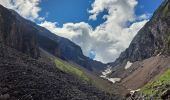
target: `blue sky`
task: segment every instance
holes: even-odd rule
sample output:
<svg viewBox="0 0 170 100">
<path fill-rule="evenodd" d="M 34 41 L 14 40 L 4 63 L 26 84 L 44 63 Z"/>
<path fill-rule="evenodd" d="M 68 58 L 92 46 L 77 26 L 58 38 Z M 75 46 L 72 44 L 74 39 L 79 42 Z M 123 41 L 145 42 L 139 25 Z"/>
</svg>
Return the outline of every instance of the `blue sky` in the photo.
<svg viewBox="0 0 170 100">
<path fill-rule="evenodd" d="M 14 10 L 18 12 L 21 16 L 34 22 L 41 26 L 46 28 L 56 35 L 70 39 L 73 42 L 81 47 L 84 54 L 85 55 L 91 58 L 105 63 L 112 62 L 127 48 L 134 37 L 138 32 L 149 20 L 155 10 L 156 10 L 163 0 L 0 0 L 0 4 L 6 7 Z"/>
<path fill-rule="evenodd" d="M 89 15 L 88 10 L 91 9 L 91 4 L 95 1 L 93 0 L 42 0 L 42 2 L 40 4 L 42 11 L 40 13 L 41 16 L 46 16 L 46 20 L 49 20 L 53 22 L 57 22 L 59 27 L 62 27 L 63 24 L 70 22 L 77 23 L 83 21 L 88 23 L 94 27 L 94 28 L 105 21 L 105 20 L 102 19 L 102 16 L 105 14 L 107 14 L 107 11 L 103 12 L 98 16 L 98 20 L 95 21 L 89 20 L 90 13 Z M 156 10 L 163 0 L 138 0 L 139 3 L 135 9 L 135 13 L 138 15 L 141 15 L 145 13 L 151 14 Z"/>
</svg>

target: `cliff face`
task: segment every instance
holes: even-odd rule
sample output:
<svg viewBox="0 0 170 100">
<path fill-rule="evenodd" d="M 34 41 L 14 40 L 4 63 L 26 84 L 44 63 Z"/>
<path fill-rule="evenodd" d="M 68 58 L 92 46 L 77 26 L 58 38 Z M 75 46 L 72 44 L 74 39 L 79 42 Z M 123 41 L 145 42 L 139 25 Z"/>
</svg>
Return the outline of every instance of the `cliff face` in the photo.
<svg viewBox="0 0 170 100">
<path fill-rule="evenodd" d="M 149 58 L 153 56 L 160 55 L 169 55 L 170 53 L 170 2 L 169 0 L 165 0 L 163 3 L 157 10 L 154 14 L 150 21 L 141 29 L 132 41 L 129 47 L 129 48 L 126 49 L 115 62 L 108 64 L 114 67 L 113 69 L 116 70 L 121 69 L 123 72 L 123 68 L 121 67 L 125 67 L 125 66 L 128 61 L 133 62 L 140 61 Z M 119 73 L 115 72 L 115 74 L 113 71 L 112 76 L 118 76 Z"/>
<path fill-rule="evenodd" d="M 36 37 L 37 39 L 36 33 L 37 35 L 37 31 L 29 25 L 27 20 L 25 20 L 18 15 L 18 14 L 11 10 L 9 10 L 0 5 L 0 42 L 5 44 L 20 51 L 29 55 L 34 58 L 38 58 L 39 54 L 37 42 Z"/>
</svg>

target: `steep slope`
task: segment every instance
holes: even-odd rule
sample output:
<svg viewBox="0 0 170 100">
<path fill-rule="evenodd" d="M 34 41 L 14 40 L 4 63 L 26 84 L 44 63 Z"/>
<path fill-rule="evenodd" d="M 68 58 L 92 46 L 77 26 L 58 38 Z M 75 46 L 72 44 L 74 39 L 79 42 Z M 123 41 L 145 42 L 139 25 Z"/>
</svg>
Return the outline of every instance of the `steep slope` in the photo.
<svg viewBox="0 0 170 100">
<path fill-rule="evenodd" d="M 129 89 L 136 90 L 143 87 L 143 86 L 149 82 L 150 82 L 156 78 L 154 77 L 159 77 L 161 75 L 167 70 L 170 68 L 170 57 L 160 56 L 155 56 L 157 57 L 152 57 L 142 61 L 135 62 L 126 72 L 127 73 L 125 74 L 130 73 L 126 78 L 122 79 L 121 84 L 125 86 L 125 87 Z M 135 69 L 134 73 L 132 70 L 134 70 Z"/>
<path fill-rule="evenodd" d="M 80 80 L 76 78 L 69 74 L 63 72 L 57 69 L 56 68 L 52 63 L 46 63 L 33 59 L 26 55 L 21 53 L 14 49 L 6 47 L 5 45 L 0 44 L 0 56 L 0 99 L 3 100 L 71 100 L 78 100 L 76 99 L 83 100 L 114 100 L 120 99 L 116 97 L 118 96 L 110 95 L 100 91 L 86 82 Z"/>
<path fill-rule="evenodd" d="M 152 98 L 157 99 L 161 99 L 166 100 L 164 99 L 169 100 L 170 98 L 169 96 L 170 94 L 169 90 L 170 92 L 170 70 L 168 70 L 160 76 L 158 77 L 153 81 L 149 83 L 142 88 L 141 93 L 142 93 L 148 96 L 148 97 L 152 95 Z"/>
<path fill-rule="evenodd" d="M 123 52 L 122 52 L 120 56 L 115 62 L 107 64 L 113 66 L 113 71 L 110 76 L 111 77 L 119 77 L 124 78 L 128 76 L 129 75 L 124 74 L 126 71 L 125 67 L 129 61 L 130 62 L 133 63 L 137 61 L 141 61 L 145 59 L 149 58 L 153 56 L 160 55 L 169 55 L 170 53 L 170 43 L 169 39 L 170 35 L 170 2 L 169 0 L 165 0 L 163 3 L 154 14 L 150 21 L 141 29 L 132 41 L 129 47 Z M 122 75 L 123 74 L 125 75 Z"/>
<path fill-rule="evenodd" d="M 0 43 L 4 43 L 9 46 L 23 52 L 23 53 L 27 53 L 29 55 L 34 58 L 38 58 L 39 57 L 39 53 L 37 39 L 37 33 L 38 31 L 34 29 L 34 28 L 27 23 L 28 21 L 22 18 L 17 14 L 13 11 L 12 10 L 8 10 L 2 6 L 0 4 Z M 17 17 L 14 17 L 15 16 Z"/>
</svg>

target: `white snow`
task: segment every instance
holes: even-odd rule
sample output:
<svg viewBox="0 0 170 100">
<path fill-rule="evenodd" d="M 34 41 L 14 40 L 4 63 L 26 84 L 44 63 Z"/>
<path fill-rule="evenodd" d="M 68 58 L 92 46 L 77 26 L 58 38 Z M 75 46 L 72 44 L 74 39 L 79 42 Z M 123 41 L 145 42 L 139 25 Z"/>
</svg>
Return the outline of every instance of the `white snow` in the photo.
<svg viewBox="0 0 170 100">
<path fill-rule="evenodd" d="M 103 74 L 99 77 L 106 79 L 114 84 L 115 83 L 120 81 L 122 79 L 118 78 L 110 78 L 106 76 L 112 72 L 111 68 L 113 67 L 109 66 L 108 67 L 108 68 L 101 73 Z"/>
<path fill-rule="evenodd" d="M 108 66 L 108 68 L 101 73 L 103 74 L 99 77 L 105 78 L 108 77 L 106 76 L 112 72 L 111 67 L 112 66 Z"/>
<path fill-rule="evenodd" d="M 131 89 L 127 89 L 130 90 L 130 94 L 132 95 L 136 92 L 138 92 L 142 89 L 133 90 Z"/>
<path fill-rule="evenodd" d="M 163 53 L 161 51 L 157 56 L 159 56 Z"/>
<path fill-rule="evenodd" d="M 129 69 L 133 63 L 132 63 L 129 61 L 128 61 L 125 67 L 125 69 Z"/>
<path fill-rule="evenodd" d="M 122 79 L 120 78 L 107 78 L 110 82 L 115 83 L 120 81 Z"/>
</svg>

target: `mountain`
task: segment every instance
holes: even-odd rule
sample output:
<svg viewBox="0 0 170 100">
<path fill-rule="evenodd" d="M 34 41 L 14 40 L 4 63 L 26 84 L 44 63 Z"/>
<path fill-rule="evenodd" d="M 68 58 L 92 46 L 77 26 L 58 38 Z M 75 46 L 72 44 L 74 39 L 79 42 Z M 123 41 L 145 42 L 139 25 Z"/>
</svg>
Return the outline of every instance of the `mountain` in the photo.
<svg viewBox="0 0 170 100">
<path fill-rule="evenodd" d="M 115 62 L 107 64 L 112 66 L 114 71 L 115 70 L 119 69 L 122 71 L 113 72 L 111 76 L 120 76 L 119 73 L 119 72 L 123 71 L 121 72 L 125 71 L 125 67 L 127 63 L 128 62 L 129 62 L 133 63 L 137 61 L 141 61 L 154 56 L 161 55 L 167 55 L 167 57 L 170 53 L 170 32 L 169 28 L 170 24 L 170 19 L 169 15 L 170 15 L 169 5 L 169 1 L 167 0 L 165 0 L 163 3 L 157 10 L 154 14 L 150 21 L 146 23 L 146 24 L 138 33 L 134 38 L 131 43 L 129 47 L 123 52 L 122 52 L 120 56 Z M 120 77 L 124 77 L 126 76 L 122 76 Z"/>
<path fill-rule="evenodd" d="M 0 100 L 120 100 L 124 97 L 120 97 L 120 93 L 116 93 L 117 89 L 114 88 L 108 81 L 101 79 L 95 75 L 97 74 L 91 72 L 96 71 L 104 68 L 104 64 L 90 59 L 84 56 L 79 46 L 64 38 L 57 36 L 53 34 L 47 30 L 37 25 L 30 21 L 26 20 L 19 15 L 14 11 L 6 8 L 0 5 Z M 104 82 L 98 85 L 107 85 L 101 87 L 106 87 L 115 92 L 110 92 L 110 93 L 102 89 L 95 85 L 96 81 L 99 82 Z M 79 58 L 84 61 L 75 61 Z M 74 66 L 77 64 L 77 67 Z"/>
<path fill-rule="evenodd" d="M 41 48 L 47 51 L 55 56 L 67 61 L 73 62 L 91 71 L 98 73 L 102 70 L 106 68 L 107 65 L 102 63 L 98 61 L 95 61 L 83 55 L 83 53 L 80 47 L 69 40 L 65 38 L 61 37 L 58 36 L 52 33 L 46 29 L 42 27 L 38 26 L 34 24 L 34 28 L 35 26 L 38 31 L 38 42 Z"/>
<path fill-rule="evenodd" d="M 142 99 L 147 100 L 153 99 L 154 100 L 169 100 L 170 93 L 169 90 L 170 87 L 168 82 L 169 82 L 170 75 L 169 77 L 170 62 L 169 64 L 170 56 L 170 0 L 165 0 L 155 12 L 150 20 L 146 24 L 137 34 L 132 41 L 128 48 L 123 52 L 121 54 L 116 60 L 115 62 L 109 63 L 107 64 L 112 67 L 111 72 L 107 77 L 117 78 L 121 78 L 121 81 L 118 83 L 125 87 L 131 92 L 131 96 L 130 99 L 138 100 Z M 141 91 L 139 92 L 136 95 L 136 91 Z"/>
</svg>

